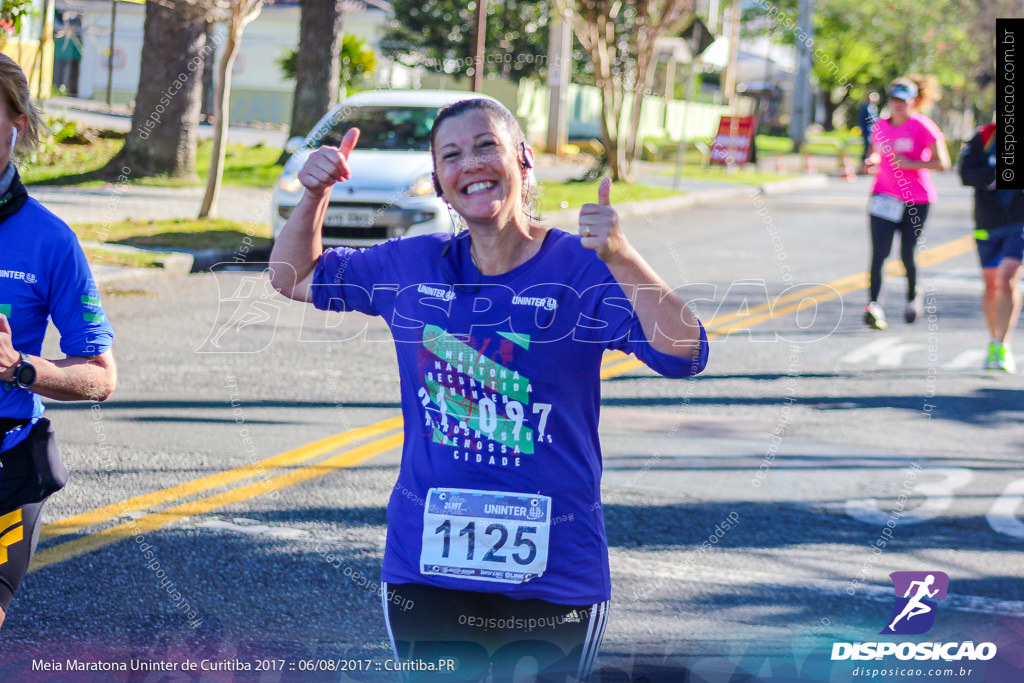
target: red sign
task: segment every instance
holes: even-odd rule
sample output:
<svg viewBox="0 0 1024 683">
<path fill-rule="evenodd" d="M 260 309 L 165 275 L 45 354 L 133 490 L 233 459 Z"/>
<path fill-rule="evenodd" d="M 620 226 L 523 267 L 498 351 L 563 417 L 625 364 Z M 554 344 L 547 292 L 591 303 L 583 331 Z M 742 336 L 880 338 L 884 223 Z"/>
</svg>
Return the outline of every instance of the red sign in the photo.
<svg viewBox="0 0 1024 683">
<path fill-rule="evenodd" d="M 721 116 L 718 131 L 711 146 L 710 159 L 711 163 L 726 164 L 743 164 L 753 161 L 754 147 L 754 137 L 756 133 L 756 116 L 733 117 L 729 116 Z"/>
</svg>

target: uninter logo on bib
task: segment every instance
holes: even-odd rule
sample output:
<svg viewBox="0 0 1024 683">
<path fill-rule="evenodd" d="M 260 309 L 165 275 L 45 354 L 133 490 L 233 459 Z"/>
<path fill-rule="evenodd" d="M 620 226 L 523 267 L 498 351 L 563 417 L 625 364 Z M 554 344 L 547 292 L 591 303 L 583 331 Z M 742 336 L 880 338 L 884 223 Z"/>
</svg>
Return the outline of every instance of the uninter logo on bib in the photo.
<svg viewBox="0 0 1024 683">
<path fill-rule="evenodd" d="M 934 624 L 938 602 L 946 598 L 949 582 L 948 574 L 938 571 L 917 572 L 913 571 L 898 571 L 890 574 L 896 593 L 895 603 L 890 621 L 880 634 L 916 635 L 926 633 Z"/>
</svg>

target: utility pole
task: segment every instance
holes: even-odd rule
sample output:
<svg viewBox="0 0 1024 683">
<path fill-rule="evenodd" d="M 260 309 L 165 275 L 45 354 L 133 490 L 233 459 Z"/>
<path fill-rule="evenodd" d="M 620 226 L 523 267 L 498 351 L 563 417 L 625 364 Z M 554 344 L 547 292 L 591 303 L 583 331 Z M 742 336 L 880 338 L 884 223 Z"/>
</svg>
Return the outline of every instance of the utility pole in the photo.
<svg viewBox="0 0 1024 683">
<path fill-rule="evenodd" d="M 115 37 L 116 27 L 116 14 L 117 0 L 112 0 L 109 51 L 107 80 L 106 91 L 106 102 L 108 106 L 111 105 L 112 85 L 112 76 L 114 65 Z"/>
<path fill-rule="evenodd" d="M 738 61 L 738 52 L 741 17 L 740 4 L 739 0 L 733 0 L 729 9 L 729 54 L 725 80 L 723 88 L 724 103 L 731 105 L 731 111 L 735 115 L 737 105 L 736 88 Z"/>
<path fill-rule="evenodd" d="M 567 142 L 568 104 L 568 88 L 571 69 L 571 49 L 572 37 L 570 20 L 567 9 L 564 15 L 556 7 L 552 7 L 548 60 L 549 110 L 546 143 L 545 147 L 547 152 L 553 154 L 560 154 Z"/>
<path fill-rule="evenodd" d="M 800 30 L 805 38 L 797 41 L 798 61 L 798 68 L 794 83 L 793 108 L 790 125 L 790 136 L 793 141 L 793 152 L 800 152 L 805 142 L 806 131 L 811 121 L 812 108 L 810 80 L 812 65 L 813 33 L 813 18 L 814 0 L 799 0 L 799 8 L 798 21 Z"/>
<path fill-rule="evenodd" d="M 472 90 L 478 93 L 482 92 L 483 86 L 484 54 L 486 39 L 486 22 L 487 0 L 476 0 L 477 8 L 475 32 L 473 42 L 474 68 Z"/>
</svg>

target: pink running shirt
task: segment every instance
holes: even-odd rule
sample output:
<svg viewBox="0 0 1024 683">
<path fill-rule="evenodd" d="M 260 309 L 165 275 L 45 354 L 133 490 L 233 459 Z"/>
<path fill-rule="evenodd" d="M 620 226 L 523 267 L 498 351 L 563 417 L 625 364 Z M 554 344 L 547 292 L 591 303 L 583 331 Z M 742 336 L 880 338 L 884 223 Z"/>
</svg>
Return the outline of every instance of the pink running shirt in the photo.
<svg viewBox="0 0 1024 683">
<path fill-rule="evenodd" d="M 937 142 L 944 145 L 942 133 L 934 122 L 924 115 L 915 113 L 900 126 L 893 126 L 889 119 L 879 119 L 871 132 L 874 149 L 881 157 L 872 194 L 886 194 L 914 204 L 933 203 L 937 197 L 935 189 L 927 169 L 912 170 L 900 167 L 894 156 L 900 154 L 913 161 L 926 161 L 931 159 L 930 146 Z"/>
</svg>

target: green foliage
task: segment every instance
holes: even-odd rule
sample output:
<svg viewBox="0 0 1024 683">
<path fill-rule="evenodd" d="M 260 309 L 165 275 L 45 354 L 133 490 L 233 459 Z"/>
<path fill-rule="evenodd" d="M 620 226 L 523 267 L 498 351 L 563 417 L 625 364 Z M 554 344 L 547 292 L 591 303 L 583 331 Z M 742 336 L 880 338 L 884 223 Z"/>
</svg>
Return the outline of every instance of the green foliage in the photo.
<svg viewBox="0 0 1024 683">
<path fill-rule="evenodd" d="M 371 75 L 377 66 L 376 55 L 367 45 L 365 41 L 353 35 L 343 35 L 340 56 L 340 82 L 344 91 L 352 92 L 360 89 Z M 297 50 L 287 50 L 277 61 L 285 78 L 291 80 L 296 79 L 297 61 Z"/>
<path fill-rule="evenodd" d="M 123 137 L 111 132 L 78 128 L 74 122 L 65 124 L 59 120 L 49 123 L 53 132 L 30 160 L 25 161 L 20 170 L 23 181 L 29 185 L 74 185 L 82 187 L 101 187 L 105 185 L 99 171 L 124 145 Z M 271 188 L 283 168 L 276 163 L 280 150 L 266 146 L 250 146 L 238 144 L 228 144 L 222 181 L 225 185 L 249 187 Z M 134 185 L 161 186 L 188 186 L 196 183 L 166 176 L 131 178 L 129 182 Z M 201 140 L 197 148 L 197 173 L 202 179 L 208 174 L 212 144 L 210 140 Z"/>
<path fill-rule="evenodd" d="M 33 0 L 4 0 L 0 5 L 0 26 L 9 33 L 17 33 L 20 29 L 21 22 L 24 17 L 34 13 L 33 6 Z"/>
<path fill-rule="evenodd" d="M 120 221 L 107 221 L 103 223 L 77 224 L 71 226 L 79 239 L 105 242 L 122 246 L 197 249 L 236 249 L 247 236 L 257 246 L 269 246 L 271 235 L 270 226 L 265 224 L 252 224 L 217 218 L 200 219 L 170 219 L 148 220 L 128 219 Z"/>
<path fill-rule="evenodd" d="M 407 66 L 423 66 L 432 71 L 451 74 L 465 74 L 471 69 L 473 34 L 475 25 L 476 3 L 472 0 L 441 0 L 424 4 L 419 0 L 394 0 L 392 4 L 392 17 L 381 43 L 384 53 Z M 485 74 L 498 75 L 516 80 L 529 77 L 543 78 L 547 71 L 550 4 L 546 1 L 507 0 L 503 2 L 491 0 L 487 3 Z"/>
<path fill-rule="evenodd" d="M 58 147 L 68 140 L 78 136 L 78 122 L 66 120 L 55 114 L 43 114 L 43 121 L 44 125 L 39 132 L 39 141 L 32 155 L 22 161 L 27 164 L 35 164 L 41 160 L 45 163 L 50 163 L 55 154 Z"/>
<path fill-rule="evenodd" d="M 963 89 L 971 85 L 972 75 L 980 57 L 979 40 L 971 35 L 971 19 L 977 11 L 976 3 L 968 0 L 815 0 L 813 50 L 814 75 L 820 88 L 837 104 L 847 100 L 860 101 L 871 90 L 882 90 L 893 79 L 914 72 L 934 74 L 945 88 Z M 746 10 L 744 14 L 746 35 L 768 35 L 778 42 L 795 45 L 799 37 L 797 26 L 797 0 L 778 0 Z"/>
<path fill-rule="evenodd" d="M 548 181 L 541 184 L 538 208 L 542 214 L 567 209 L 576 209 L 589 202 L 593 202 L 597 194 L 599 181 L 587 182 L 570 182 Z M 647 186 L 629 182 L 620 181 L 613 185 L 611 197 L 612 203 L 658 199 L 681 194 L 669 188 Z"/>
</svg>

